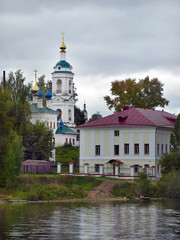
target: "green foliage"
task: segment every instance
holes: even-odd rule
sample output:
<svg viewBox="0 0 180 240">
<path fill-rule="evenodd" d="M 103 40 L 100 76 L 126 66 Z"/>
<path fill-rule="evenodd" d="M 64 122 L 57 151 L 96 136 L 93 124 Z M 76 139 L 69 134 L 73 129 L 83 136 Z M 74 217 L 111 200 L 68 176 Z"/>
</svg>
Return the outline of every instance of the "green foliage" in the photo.
<svg viewBox="0 0 180 240">
<path fill-rule="evenodd" d="M 163 85 L 157 78 L 153 78 L 151 81 L 148 76 L 144 79 L 140 79 L 137 83 L 135 79 L 128 79 L 120 81 L 117 80 L 112 82 L 111 89 L 111 94 L 114 98 L 109 97 L 111 96 L 105 96 L 104 98 L 108 107 L 110 110 L 114 108 L 116 113 L 117 112 L 122 111 L 122 109 L 124 105 L 128 105 L 132 107 L 135 106 L 141 108 L 151 108 L 159 106 L 163 107 L 168 104 L 169 100 L 168 102 L 164 97 L 163 99 Z"/>
<path fill-rule="evenodd" d="M 84 112 L 80 110 L 80 107 L 79 109 L 76 105 L 74 109 L 75 124 L 78 125 L 84 124 L 86 120 L 85 117 Z"/>
<path fill-rule="evenodd" d="M 177 152 L 180 148 L 180 113 L 177 117 L 174 127 L 171 134 L 170 139 L 172 150 L 173 152 Z"/>
<path fill-rule="evenodd" d="M 100 119 L 101 117 L 102 119 L 102 116 L 98 110 L 95 114 L 93 114 L 89 120 L 89 122 Z"/>
<path fill-rule="evenodd" d="M 79 155 L 79 147 L 68 146 L 67 144 L 67 146 L 59 147 L 56 148 L 56 162 L 60 162 L 63 163 L 64 166 L 68 166 L 69 162 L 71 162 L 78 163 Z"/>
<path fill-rule="evenodd" d="M 180 170 L 176 171 L 174 170 L 164 175 L 160 180 L 159 185 L 163 196 L 169 198 L 180 198 Z"/>
<path fill-rule="evenodd" d="M 48 176 L 42 175 L 23 175 L 19 177 L 14 183 L 9 190 L 12 195 L 21 199 L 25 199 L 34 201 L 41 200 L 56 200 L 64 198 L 81 198 L 85 196 L 84 190 L 89 190 L 98 185 L 102 181 L 100 181 L 93 177 L 88 176 L 84 177 L 69 176 L 49 175 Z M 8 194 L 8 192 L 5 193 Z"/>
<path fill-rule="evenodd" d="M 169 154 L 164 154 L 161 158 L 159 162 L 161 164 L 162 168 L 162 174 L 166 174 L 174 170 L 180 170 L 180 113 L 177 118 L 173 129 L 170 138 L 170 140 L 172 148 L 172 152 Z"/>
<path fill-rule="evenodd" d="M 140 173 L 139 176 L 140 177 L 136 180 L 139 187 L 139 191 L 140 195 L 145 196 L 143 197 L 148 197 L 152 196 L 152 184 L 145 173 Z"/>
<path fill-rule="evenodd" d="M 136 186 L 134 182 L 120 182 L 116 184 L 115 184 L 113 188 L 112 194 L 115 196 L 122 197 L 126 197 L 131 199 L 137 197 L 136 188 Z"/>
<path fill-rule="evenodd" d="M 25 148 L 24 155 L 25 153 L 25 159 L 43 160 L 47 159 L 51 156 L 51 152 L 54 146 L 53 145 L 53 140 L 52 142 L 53 137 L 53 133 L 51 129 L 48 128 L 44 122 L 40 122 L 38 121 L 34 124 L 36 125 L 29 124 L 26 130 L 26 134 L 24 137 L 23 141 L 23 145 Z"/>
<path fill-rule="evenodd" d="M 164 154 L 161 158 L 159 162 L 160 165 L 161 163 L 162 168 L 161 172 L 162 174 L 166 174 L 174 170 L 179 170 L 180 168 L 180 150 L 176 151 L 178 152 L 173 152 L 169 154 Z"/>
<path fill-rule="evenodd" d="M 14 73 L 10 71 L 6 86 L 7 91 L 9 92 L 11 97 L 11 101 L 9 103 L 9 108 L 7 114 L 9 117 L 13 118 L 13 130 L 15 130 L 19 135 L 23 136 L 26 128 L 29 121 L 30 115 L 30 107 L 28 102 L 28 98 L 31 85 L 26 85 L 24 84 L 25 80 L 21 71 L 19 70 Z"/>
<path fill-rule="evenodd" d="M 14 180 L 17 174 L 19 174 L 23 155 L 21 146 L 21 142 L 20 138 L 12 129 L 13 123 L 11 117 L 8 116 L 9 105 L 10 97 L 5 91 L 4 94 L 0 88 L 0 117 L 1 121 L 0 128 L 0 186 L 9 187 Z"/>
</svg>

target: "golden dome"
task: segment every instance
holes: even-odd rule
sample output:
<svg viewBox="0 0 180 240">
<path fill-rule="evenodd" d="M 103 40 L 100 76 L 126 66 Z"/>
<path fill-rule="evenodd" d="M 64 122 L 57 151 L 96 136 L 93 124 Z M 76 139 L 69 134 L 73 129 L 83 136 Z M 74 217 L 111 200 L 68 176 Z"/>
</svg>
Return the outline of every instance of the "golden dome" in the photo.
<svg viewBox="0 0 180 240">
<path fill-rule="evenodd" d="M 65 52 L 66 46 L 64 43 L 64 33 L 62 33 L 62 43 L 60 47 L 61 51 L 61 52 Z"/>
<path fill-rule="evenodd" d="M 66 46 L 64 43 L 64 41 L 63 41 L 60 47 L 61 51 L 64 52 L 65 52 Z"/>
<path fill-rule="evenodd" d="M 39 88 L 36 81 L 35 80 L 35 84 L 32 89 L 32 91 L 35 95 L 39 90 Z"/>
</svg>

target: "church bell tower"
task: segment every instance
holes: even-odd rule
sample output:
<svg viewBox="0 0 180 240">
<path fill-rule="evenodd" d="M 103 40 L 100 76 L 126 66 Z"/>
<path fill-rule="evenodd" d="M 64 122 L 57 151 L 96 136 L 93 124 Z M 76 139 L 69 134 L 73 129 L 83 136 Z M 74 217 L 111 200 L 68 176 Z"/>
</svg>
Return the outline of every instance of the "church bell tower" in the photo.
<svg viewBox="0 0 180 240">
<path fill-rule="evenodd" d="M 62 34 L 62 43 L 60 47 L 60 61 L 58 61 L 54 67 L 54 70 L 52 74 L 52 100 L 48 101 L 47 106 L 48 107 L 54 110 L 59 112 L 58 121 L 63 121 L 64 125 L 66 125 L 69 127 L 73 127 L 75 126 L 74 121 L 74 111 L 75 101 L 74 97 L 73 78 L 74 74 L 72 71 L 72 67 L 66 60 L 66 46 L 64 42 L 64 34 Z"/>
</svg>

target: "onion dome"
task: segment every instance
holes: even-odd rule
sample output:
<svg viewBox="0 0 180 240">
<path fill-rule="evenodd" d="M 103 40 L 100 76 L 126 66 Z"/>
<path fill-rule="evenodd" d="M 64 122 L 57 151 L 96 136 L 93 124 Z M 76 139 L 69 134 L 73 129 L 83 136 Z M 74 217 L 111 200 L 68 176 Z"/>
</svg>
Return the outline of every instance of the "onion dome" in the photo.
<svg viewBox="0 0 180 240">
<path fill-rule="evenodd" d="M 32 87 L 32 92 L 35 96 L 36 94 L 39 90 L 39 88 L 36 81 L 35 80 L 35 84 L 33 88 Z"/>
<path fill-rule="evenodd" d="M 44 94 L 43 93 L 40 87 L 39 90 L 36 94 L 36 97 L 37 95 L 40 100 Z"/>
<path fill-rule="evenodd" d="M 47 94 L 46 92 L 45 96 L 47 100 L 51 100 L 52 96 L 51 92 L 50 91 L 48 87 Z"/>
<path fill-rule="evenodd" d="M 57 63 L 56 64 L 54 68 L 57 68 L 55 67 L 60 66 L 62 68 L 71 68 L 71 65 L 67 62 L 64 60 L 62 60 Z"/>
<path fill-rule="evenodd" d="M 61 52 L 65 52 L 66 48 L 66 45 L 64 43 L 64 33 L 62 33 L 62 43 L 60 47 L 61 51 Z"/>
<path fill-rule="evenodd" d="M 60 47 L 61 51 L 61 52 L 65 52 L 66 49 L 66 45 L 64 43 L 64 39 Z"/>
<path fill-rule="evenodd" d="M 61 118 L 60 124 L 60 128 L 64 127 L 63 126 L 63 122 Z"/>
</svg>

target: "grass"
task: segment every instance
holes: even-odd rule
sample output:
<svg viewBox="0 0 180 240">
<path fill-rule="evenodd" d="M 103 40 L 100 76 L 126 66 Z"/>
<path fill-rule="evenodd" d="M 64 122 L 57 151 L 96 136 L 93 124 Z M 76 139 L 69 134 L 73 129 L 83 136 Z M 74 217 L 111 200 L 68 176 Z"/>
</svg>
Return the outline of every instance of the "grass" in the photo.
<svg viewBox="0 0 180 240">
<path fill-rule="evenodd" d="M 4 195 L 3 199 L 16 200 L 14 199 L 23 200 L 30 200 L 34 201 L 41 200 L 59 200 L 65 198 L 82 198 L 86 196 L 85 190 L 90 190 L 94 187 L 98 185 L 102 181 L 100 181 L 94 177 L 88 176 L 81 177 L 74 176 L 70 176 L 48 175 L 26 175 L 24 174 L 17 178 L 17 179 L 13 186 L 9 189 L 0 189 L 0 193 Z"/>
</svg>

